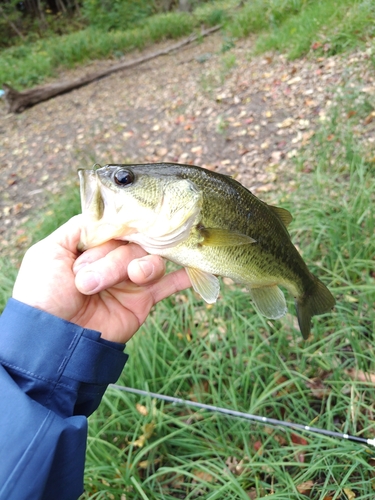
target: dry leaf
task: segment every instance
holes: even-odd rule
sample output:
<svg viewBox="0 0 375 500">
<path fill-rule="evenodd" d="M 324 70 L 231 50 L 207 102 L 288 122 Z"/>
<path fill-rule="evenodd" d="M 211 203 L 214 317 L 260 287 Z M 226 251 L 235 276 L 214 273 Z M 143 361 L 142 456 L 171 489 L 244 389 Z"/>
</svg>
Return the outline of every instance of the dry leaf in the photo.
<svg viewBox="0 0 375 500">
<path fill-rule="evenodd" d="M 227 469 L 232 473 L 235 475 L 241 475 L 244 471 L 245 470 L 244 463 L 244 459 L 239 460 L 235 457 L 228 457 L 225 463 L 227 465 Z"/>
<path fill-rule="evenodd" d="M 311 49 L 313 50 L 317 50 L 322 47 L 323 43 L 322 45 L 322 42 L 314 42 L 313 44 L 312 42 Z"/>
<path fill-rule="evenodd" d="M 343 490 L 345 494 L 346 495 L 348 500 L 352 500 L 355 499 L 356 496 L 354 492 L 351 490 L 347 488 L 344 488 Z"/>
<path fill-rule="evenodd" d="M 258 452 L 259 455 L 262 455 L 263 453 L 262 446 L 262 442 L 258 440 L 258 441 L 255 442 L 253 446 L 254 446 L 255 451 Z"/>
<path fill-rule="evenodd" d="M 369 382 L 373 384 L 375 384 L 375 373 L 365 372 L 361 370 L 351 369 L 353 370 L 346 370 L 346 373 L 354 380 L 361 382 Z"/>
<path fill-rule="evenodd" d="M 209 473 L 205 471 L 198 470 L 194 470 L 193 473 L 194 477 L 201 481 L 210 483 L 215 482 L 215 478 Z M 193 480 L 193 482 L 198 482 L 195 480 Z"/>
<path fill-rule="evenodd" d="M 291 435 L 291 439 L 294 444 L 296 444 L 306 446 L 308 443 L 308 441 L 304 438 L 296 434 L 292 433 Z"/>
<path fill-rule="evenodd" d="M 306 386 L 309 387 L 312 393 L 316 398 L 321 399 L 328 396 L 331 392 L 331 389 L 324 385 L 324 384 L 320 378 L 316 377 L 306 382 Z"/>
<path fill-rule="evenodd" d="M 314 482 L 311 480 L 304 482 L 296 486 L 298 492 L 302 494 L 307 495 L 309 494 L 314 485 Z"/>
<path fill-rule="evenodd" d="M 375 118 L 375 111 L 372 111 L 364 120 L 364 124 L 367 125 L 371 123 Z"/>
<path fill-rule="evenodd" d="M 148 415 L 148 411 L 147 407 L 138 403 L 136 405 L 136 409 L 141 415 L 146 416 Z"/>
<path fill-rule="evenodd" d="M 277 124 L 278 127 L 281 128 L 287 128 L 291 126 L 294 122 L 295 121 L 294 118 L 290 117 L 288 118 L 287 118 L 282 122 Z"/>
<path fill-rule="evenodd" d="M 291 439 L 294 444 L 305 446 L 308 444 L 308 441 L 302 437 L 295 434 L 291 434 Z M 297 449 L 295 453 L 295 457 L 298 462 L 300 463 L 304 463 L 305 461 L 305 451 L 300 449 Z"/>
<path fill-rule="evenodd" d="M 167 155 L 168 151 L 169 150 L 165 147 L 161 147 L 157 148 L 155 152 L 157 156 L 162 157 L 166 155 Z"/>
<path fill-rule="evenodd" d="M 138 463 L 138 467 L 143 469 L 147 469 L 150 465 L 156 465 L 161 462 L 161 458 L 158 458 L 154 460 L 145 460 Z"/>
<path fill-rule="evenodd" d="M 145 424 L 142 428 L 142 429 L 144 433 L 139 438 L 132 442 L 130 444 L 136 447 L 143 447 L 145 443 L 152 435 L 155 427 L 155 423 L 148 423 L 150 424 Z"/>
</svg>

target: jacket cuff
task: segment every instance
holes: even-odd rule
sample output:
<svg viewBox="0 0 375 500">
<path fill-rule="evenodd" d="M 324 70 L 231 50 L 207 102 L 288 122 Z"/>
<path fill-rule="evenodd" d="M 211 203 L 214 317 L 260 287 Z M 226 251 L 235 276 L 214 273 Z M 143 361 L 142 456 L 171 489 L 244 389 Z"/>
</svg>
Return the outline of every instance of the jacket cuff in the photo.
<svg viewBox="0 0 375 500">
<path fill-rule="evenodd" d="M 61 393 L 68 392 L 72 414 L 77 413 L 77 407 L 81 407 L 79 413 L 87 414 L 92 412 L 98 405 L 107 385 L 116 381 L 120 375 L 128 357 L 123 351 L 125 345 L 107 341 L 100 338 L 100 332 L 84 328 L 10 298 L 0 320 L 0 361 L 8 370 L 29 395 L 41 403 L 59 413 L 66 414 L 66 409 L 62 408 Z"/>
</svg>

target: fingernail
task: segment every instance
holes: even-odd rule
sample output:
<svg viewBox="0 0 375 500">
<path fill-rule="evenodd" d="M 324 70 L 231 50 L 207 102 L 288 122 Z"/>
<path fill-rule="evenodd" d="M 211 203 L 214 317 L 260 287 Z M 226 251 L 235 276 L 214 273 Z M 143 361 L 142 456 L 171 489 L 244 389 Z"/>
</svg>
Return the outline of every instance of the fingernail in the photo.
<svg viewBox="0 0 375 500">
<path fill-rule="evenodd" d="M 147 278 L 152 274 L 154 270 L 154 266 L 147 260 L 141 260 L 138 260 L 138 264 L 141 269 L 143 273 L 145 278 Z"/>
<path fill-rule="evenodd" d="M 80 290 L 83 292 L 87 293 L 92 292 L 99 286 L 100 282 L 100 277 L 98 273 L 97 272 L 88 270 L 89 271 L 82 272 L 79 274 L 78 281 L 80 286 Z"/>
</svg>

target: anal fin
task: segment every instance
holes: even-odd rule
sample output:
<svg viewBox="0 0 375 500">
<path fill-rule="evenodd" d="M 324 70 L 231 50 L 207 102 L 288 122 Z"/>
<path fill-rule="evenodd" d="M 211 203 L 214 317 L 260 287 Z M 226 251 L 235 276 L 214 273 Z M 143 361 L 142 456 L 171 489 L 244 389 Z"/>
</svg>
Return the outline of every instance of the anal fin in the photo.
<svg viewBox="0 0 375 500">
<path fill-rule="evenodd" d="M 261 314 L 270 319 L 277 319 L 283 316 L 287 311 L 286 301 L 283 293 L 277 285 L 273 285 L 271 286 L 266 286 L 258 288 L 251 288 L 250 293 L 253 300 L 257 309 Z"/>
<path fill-rule="evenodd" d="M 213 275 L 200 270 L 195 268 L 187 267 L 185 268 L 194 289 L 207 303 L 211 304 L 216 302 L 220 289 L 220 283 L 217 277 Z"/>
</svg>

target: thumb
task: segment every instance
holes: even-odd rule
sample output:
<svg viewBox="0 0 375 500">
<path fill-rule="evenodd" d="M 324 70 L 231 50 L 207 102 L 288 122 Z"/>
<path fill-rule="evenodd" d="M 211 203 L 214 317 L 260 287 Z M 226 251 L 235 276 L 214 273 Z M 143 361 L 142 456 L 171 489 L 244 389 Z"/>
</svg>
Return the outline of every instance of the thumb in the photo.
<svg viewBox="0 0 375 500">
<path fill-rule="evenodd" d="M 147 255 L 139 259 L 135 259 L 130 262 L 128 268 L 128 275 L 130 280 L 134 283 L 141 286 L 152 282 L 157 280 L 161 278 L 165 273 L 166 268 L 164 259 L 159 256 L 155 255 Z"/>
</svg>

